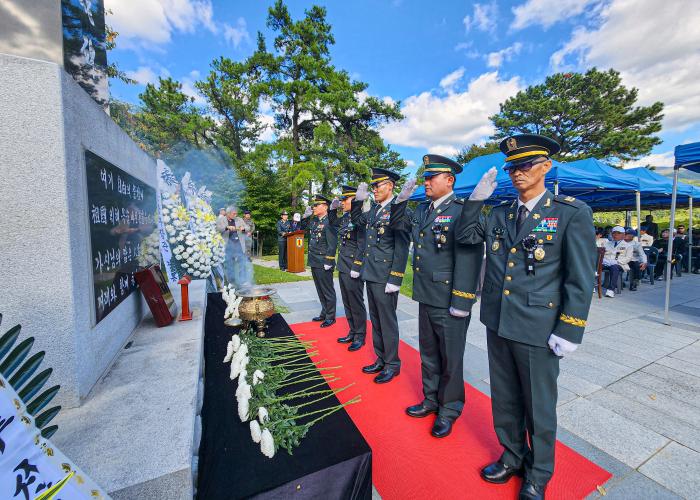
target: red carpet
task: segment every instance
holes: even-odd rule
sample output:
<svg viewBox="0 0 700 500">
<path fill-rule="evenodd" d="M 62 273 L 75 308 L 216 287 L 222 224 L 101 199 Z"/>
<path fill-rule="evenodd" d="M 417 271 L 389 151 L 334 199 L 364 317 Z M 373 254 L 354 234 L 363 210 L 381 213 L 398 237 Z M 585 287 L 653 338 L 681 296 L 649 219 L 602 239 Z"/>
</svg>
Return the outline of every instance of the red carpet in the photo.
<svg viewBox="0 0 700 500">
<path fill-rule="evenodd" d="M 348 329 L 344 316 L 331 328 L 319 329 L 319 323 L 299 323 L 290 326 L 296 334 L 304 333 L 304 340 L 316 339 L 319 352 L 317 359 L 326 359 L 325 366 L 344 366 L 333 372 L 342 379 L 331 385 L 338 388 L 355 381 L 354 386 L 338 395 L 343 402 L 360 393 L 363 402 L 348 406 L 349 414 L 373 450 L 373 483 L 384 500 L 416 498 L 424 499 L 503 498 L 516 499 L 521 480 L 515 479 L 504 485 L 490 485 L 479 478 L 479 468 L 500 456 L 501 450 L 493 430 L 490 401 L 487 396 L 465 383 L 467 400 L 464 412 L 455 424 L 451 435 L 441 441 L 429 435 L 434 418 L 417 419 L 409 417 L 404 413 L 405 408 L 422 400 L 419 352 L 404 342 L 400 344 L 401 374 L 389 384 L 379 385 L 372 382 L 373 376 L 361 373 L 361 367 L 375 361 L 368 327 L 368 343 L 359 351 L 353 353 L 347 352 L 347 345 L 337 344 L 336 338 L 345 335 Z M 610 478 L 611 474 L 558 441 L 556 452 L 556 472 L 547 490 L 547 498 L 570 499 L 583 498 Z"/>
</svg>

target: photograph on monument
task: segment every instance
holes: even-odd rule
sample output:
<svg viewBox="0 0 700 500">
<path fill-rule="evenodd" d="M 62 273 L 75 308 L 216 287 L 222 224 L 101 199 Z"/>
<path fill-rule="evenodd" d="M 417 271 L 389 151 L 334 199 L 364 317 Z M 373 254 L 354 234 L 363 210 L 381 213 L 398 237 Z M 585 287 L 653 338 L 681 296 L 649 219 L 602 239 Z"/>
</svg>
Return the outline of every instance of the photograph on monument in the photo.
<svg viewBox="0 0 700 500">
<path fill-rule="evenodd" d="M 88 207 L 92 260 L 92 270 L 94 293 L 95 323 L 99 322 L 130 294 L 138 286 L 133 273 L 150 265 L 159 263 L 158 238 L 156 219 L 156 194 L 155 189 L 89 151 L 85 151 L 85 158 L 88 198 Z"/>
<path fill-rule="evenodd" d="M 96 102 L 107 109 L 109 98 L 109 86 L 107 74 L 106 38 L 104 10 L 103 0 L 62 0 L 61 4 L 63 28 L 63 40 L 64 68 Z"/>
</svg>

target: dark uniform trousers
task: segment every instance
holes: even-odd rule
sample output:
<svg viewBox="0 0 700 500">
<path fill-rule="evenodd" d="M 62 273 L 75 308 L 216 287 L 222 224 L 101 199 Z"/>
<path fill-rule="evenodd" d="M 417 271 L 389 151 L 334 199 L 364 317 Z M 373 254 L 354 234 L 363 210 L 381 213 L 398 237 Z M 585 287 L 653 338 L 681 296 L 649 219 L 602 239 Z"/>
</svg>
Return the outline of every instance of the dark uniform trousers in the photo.
<svg viewBox="0 0 700 500">
<path fill-rule="evenodd" d="M 537 484 L 545 485 L 553 475 L 557 422 L 556 408 L 559 359 L 547 345 L 551 333 L 576 344 L 581 343 L 592 296 L 590 284 L 594 277 L 597 255 L 591 208 L 572 197 L 555 195 L 546 191 L 519 228 L 517 224 L 518 200 L 494 207 L 487 219 L 480 215 L 483 202 L 465 201 L 460 226 L 457 230 L 459 240 L 470 243 L 486 242 L 486 269 L 481 299 L 480 321 L 486 325 L 494 429 L 504 450 L 501 459 L 505 464 L 518 468 L 524 465 L 526 477 Z"/>
<path fill-rule="evenodd" d="M 336 211 L 330 211 L 328 220 L 339 229 L 339 248 L 337 264 L 341 296 L 345 313 L 350 329 L 348 335 L 352 337 L 354 341 L 364 341 L 366 336 L 366 329 L 367 313 L 364 301 L 364 281 L 361 277 L 353 278 L 349 275 L 351 271 L 360 272 L 364 258 L 365 232 L 365 226 L 356 226 L 351 223 L 351 213 L 345 213 L 339 218 Z"/>
<path fill-rule="evenodd" d="M 329 220 L 328 215 L 321 219 L 315 216 L 302 220 L 300 229 L 309 230 L 309 245 L 307 262 L 312 272 L 313 279 L 322 309 L 320 317 L 326 320 L 334 320 L 336 312 L 336 295 L 333 280 L 337 247 L 337 229 Z M 331 265 L 329 270 L 324 270 L 324 265 Z"/>
<path fill-rule="evenodd" d="M 362 212 L 362 202 L 352 200 L 351 220 L 356 226 L 363 225 L 366 229 L 366 240 L 364 260 L 362 264 L 361 277 L 366 284 L 374 350 L 379 362 L 389 369 L 400 370 L 401 363 L 398 352 L 399 340 L 399 330 L 396 312 L 399 292 L 387 294 L 385 290 L 387 283 L 401 287 L 408 256 L 409 237 L 406 233 L 393 231 L 390 226 L 391 202 L 384 207 L 374 204 L 368 212 Z"/>
<path fill-rule="evenodd" d="M 483 256 L 483 244 L 465 245 L 456 241 L 455 230 L 460 219 L 463 202 L 451 194 L 437 207 L 432 209 L 429 200 L 420 204 L 412 214 L 405 203 L 393 204 L 391 219 L 392 228 L 410 234 L 414 244 L 413 257 L 413 299 L 419 302 L 419 341 L 424 399 L 423 404 L 426 408 L 437 409 L 440 416 L 453 420 L 460 416 L 465 402 L 463 374 L 463 360 L 469 317 L 455 317 L 449 313 L 450 307 L 469 313 L 476 298 L 476 289 Z"/>
</svg>

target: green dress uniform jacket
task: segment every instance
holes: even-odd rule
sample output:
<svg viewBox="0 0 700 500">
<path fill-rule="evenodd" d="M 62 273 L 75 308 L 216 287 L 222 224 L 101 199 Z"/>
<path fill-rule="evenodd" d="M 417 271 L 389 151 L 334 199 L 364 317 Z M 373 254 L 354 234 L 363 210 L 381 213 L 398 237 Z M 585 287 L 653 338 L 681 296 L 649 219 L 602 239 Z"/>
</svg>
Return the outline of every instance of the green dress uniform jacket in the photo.
<svg viewBox="0 0 700 500">
<path fill-rule="evenodd" d="M 476 290 L 483 258 L 483 244 L 464 245 L 458 242 L 455 231 L 461 216 L 463 202 L 452 194 L 431 211 L 431 201 L 421 202 L 413 214 L 408 210 L 406 202 L 392 205 L 391 226 L 395 231 L 404 231 L 411 235 L 413 242 L 413 299 L 419 302 L 419 341 L 424 399 L 422 403 L 425 408 L 437 410 L 440 416 L 452 420 L 456 419 L 462 412 L 465 400 L 463 373 L 463 363 L 467 329 L 471 318 L 452 316 L 449 311 L 450 307 L 469 312 L 476 299 Z"/>
<path fill-rule="evenodd" d="M 307 261 L 310 268 L 323 268 L 324 265 L 330 265 L 335 266 L 335 262 L 337 249 L 337 227 L 330 223 L 329 216 L 327 215 L 322 220 L 315 216 L 301 220 L 301 229 L 308 229 L 309 237 L 309 243 Z"/>
<path fill-rule="evenodd" d="M 277 221 L 276 228 L 278 242 L 286 242 L 286 239 L 284 235 L 290 231 L 291 224 L 289 220 L 285 221 L 281 219 Z"/>
<path fill-rule="evenodd" d="M 375 283 L 389 283 L 397 286 L 401 285 L 404 275 L 407 261 L 410 236 L 403 231 L 393 231 L 390 226 L 391 208 L 393 201 L 382 208 L 376 203 L 372 203 L 370 210 L 366 212 L 362 211 L 363 202 L 352 200 L 351 221 L 355 226 L 365 226 L 366 232 L 365 258 L 362 264 L 361 276 L 363 280 Z"/>
<path fill-rule="evenodd" d="M 581 343 L 591 301 L 597 255 L 591 209 L 585 203 L 568 196 L 555 196 L 547 190 L 516 235 L 516 224 L 518 207 L 517 200 L 494 207 L 489 217 L 485 219 L 480 215 L 483 202 L 465 201 L 457 238 L 464 243 L 470 244 L 486 242 L 486 272 L 483 286 L 480 317 L 483 323 L 502 337 L 536 346 L 546 347 L 551 333 L 574 343 Z M 523 248 L 522 240 L 531 234 L 535 236 L 536 247 L 534 264 L 534 274 L 528 274 L 526 267 L 527 252 Z"/>
</svg>

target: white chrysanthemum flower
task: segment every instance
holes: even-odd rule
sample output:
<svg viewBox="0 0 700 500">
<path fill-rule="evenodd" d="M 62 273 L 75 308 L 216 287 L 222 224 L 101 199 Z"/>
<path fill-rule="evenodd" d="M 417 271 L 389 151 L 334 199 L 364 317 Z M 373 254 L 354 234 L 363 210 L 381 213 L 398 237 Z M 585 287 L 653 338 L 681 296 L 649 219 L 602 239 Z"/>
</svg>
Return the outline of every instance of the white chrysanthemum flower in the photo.
<svg viewBox="0 0 700 500">
<path fill-rule="evenodd" d="M 261 439 L 261 434 L 262 432 L 259 424 L 257 420 L 251 420 L 250 424 L 250 428 L 252 440 L 256 443 L 260 443 Z"/>
<path fill-rule="evenodd" d="M 244 422 L 248 420 L 249 404 L 248 400 L 246 399 L 245 399 L 238 402 L 238 414 L 241 421 Z"/>
<path fill-rule="evenodd" d="M 230 362 L 233 355 L 234 354 L 233 343 L 231 340 L 227 345 L 227 349 L 225 357 L 223 362 L 225 363 Z"/>
<path fill-rule="evenodd" d="M 175 257 L 179 262 L 182 258 L 180 254 L 176 254 Z"/>
<path fill-rule="evenodd" d="M 243 385 L 250 387 L 247 383 L 246 377 L 247 377 L 247 370 L 243 370 L 239 373 L 238 382 L 240 388 Z M 250 389 L 248 389 L 248 392 L 250 392 Z"/>
<path fill-rule="evenodd" d="M 193 265 L 194 261 L 194 259 L 190 257 L 189 257 L 186 262 L 188 263 L 186 264 Z"/>
<path fill-rule="evenodd" d="M 176 239 L 172 237 L 170 239 L 169 237 L 169 242 L 172 244 L 176 243 Z"/>
<path fill-rule="evenodd" d="M 169 233 L 173 233 L 175 230 L 174 226 L 170 224 L 168 224 L 165 226 L 165 230 Z"/>
<path fill-rule="evenodd" d="M 266 408 L 261 406 L 258 411 L 258 418 L 261 424 L 264 424 L 269 420 L 269 416 L 268 412 Z"/>
<path fill-rule="evenodd" d="M 235 380 L 238 376 L 241 370 L 240 362 L 240 358 L 236 358 L 235 355 L 231 363 L 230 379 Z"/>
<path fill-rule="evenodd" d="M 171 220 L 169 216 L 165 215 L 163 215 L 163 219 L 162 217 L 163 222 L 167 224 L 170 223 Z"/>
<path fill-rule="evenodd" d="M 264 373 L 260 370 L 256 370 L 253 374 L 253 385 L 256 385 L 261 382 L 264 378 Z"/>
<path fill-rule="evenodd" d="M 233 344 L 233 352 L 237 352 L 241 346 L 241 342 L 240 337 L 237 333 L 232 337 L 231 341 Z M 247 350 L 247 345 L 246 348 Z"/>
<path fill-rule="evenodd" d="M 272 435 L 268 429 L 263 429 L 261 436 L 261 451 L 265 456 L 269 458 L 273 458 L 275 454 L 275 445 L 274 440 Z"/>
</svg>

